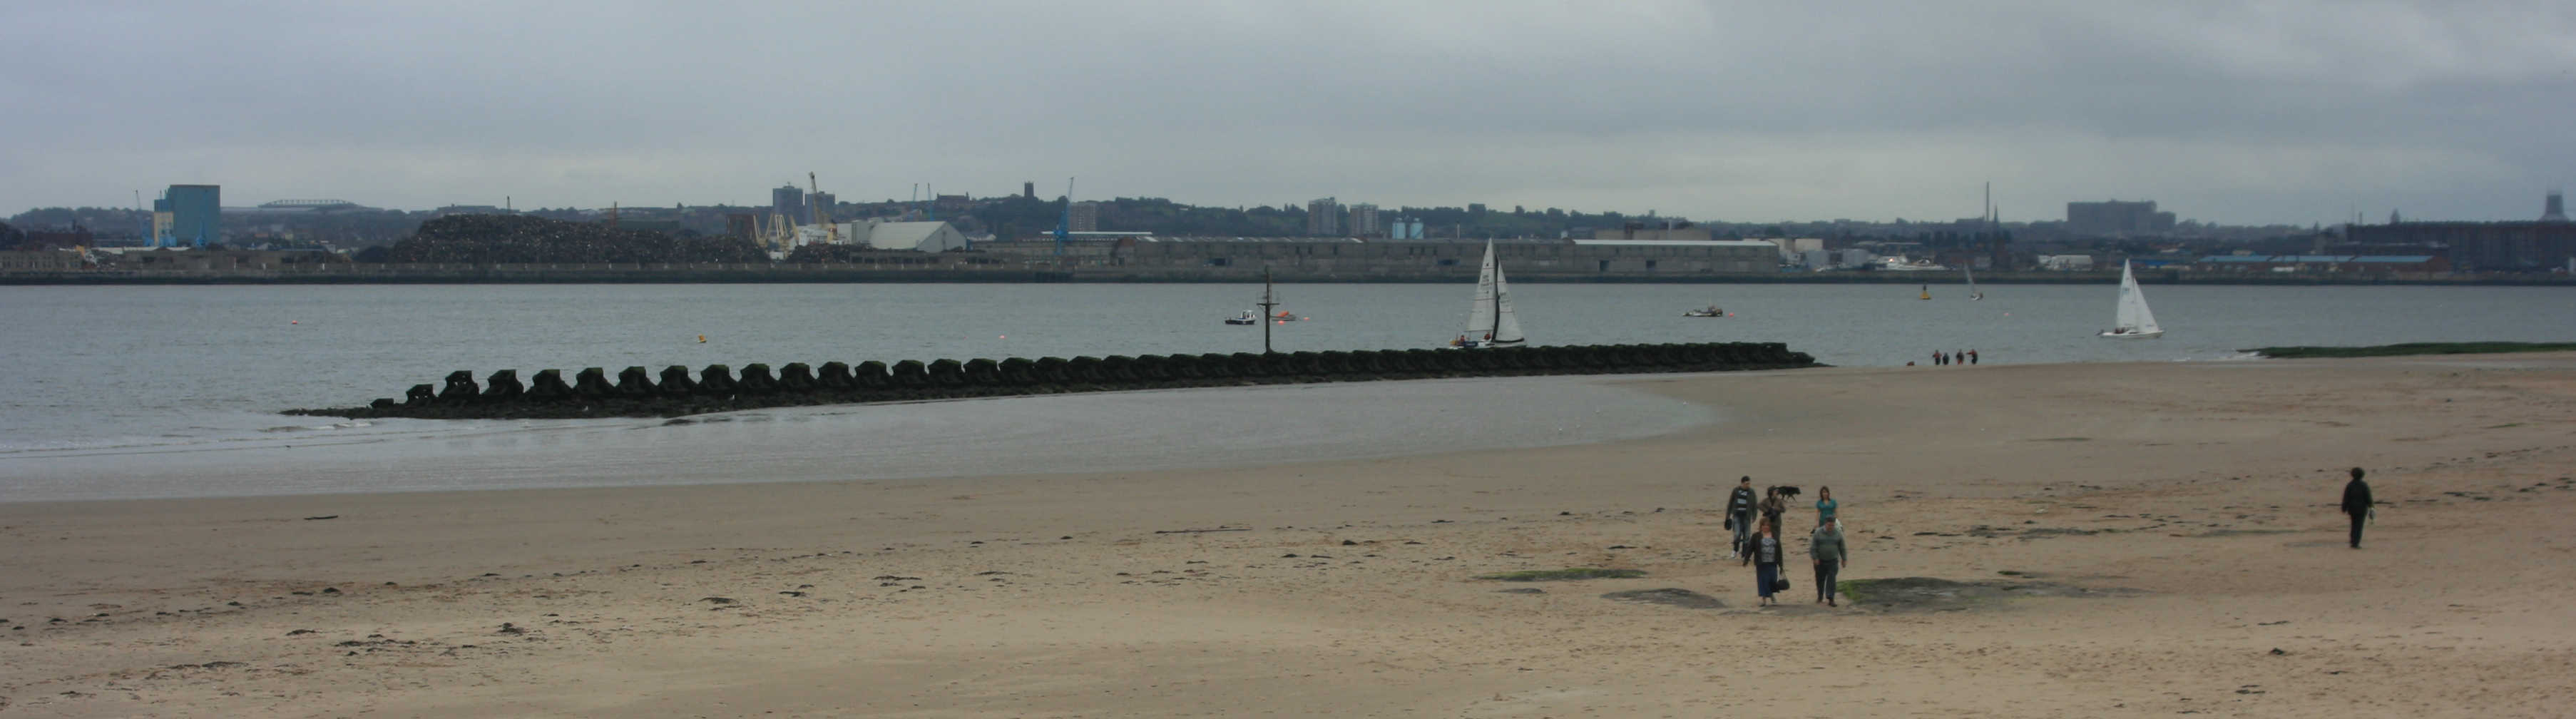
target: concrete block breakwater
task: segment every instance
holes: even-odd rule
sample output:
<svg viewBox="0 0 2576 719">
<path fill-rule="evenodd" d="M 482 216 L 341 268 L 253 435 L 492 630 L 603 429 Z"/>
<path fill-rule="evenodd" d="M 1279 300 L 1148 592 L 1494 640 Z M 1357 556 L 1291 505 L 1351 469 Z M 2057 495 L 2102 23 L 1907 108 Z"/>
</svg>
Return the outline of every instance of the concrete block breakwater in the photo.
<svg viewBox="0 0 2576 719">
<path fill-rule="evenodd" d="M 452 372 L 441 385 L 418 384 L 401 399 L 381 398 L 365 407 L 286 410 L 287 414 L 365 418 L 495 419 L 605 417 L 669 417 L 770 407 L 904 401 L 1144 389 L 1491 376 L 1729 371 L 1821 366 L 1808 354 L 1789 351 L 1783 343 L 1689 343 L 1681 344 L 1558 346 L 1473 350 L 1403 350 L 1059 357 L 882 362 L 767 365 L 749 364 L 737 370 L 714 364 L 695 372 L 676 364 L 657 372 L 630 366 L 612 378 L 600 367 L 582 369 L 568 383 L 558 369 L 542 369 L 523 381 L 514 369 L 495 371 L 478 384 L 470 370 Z"/>
</svg>

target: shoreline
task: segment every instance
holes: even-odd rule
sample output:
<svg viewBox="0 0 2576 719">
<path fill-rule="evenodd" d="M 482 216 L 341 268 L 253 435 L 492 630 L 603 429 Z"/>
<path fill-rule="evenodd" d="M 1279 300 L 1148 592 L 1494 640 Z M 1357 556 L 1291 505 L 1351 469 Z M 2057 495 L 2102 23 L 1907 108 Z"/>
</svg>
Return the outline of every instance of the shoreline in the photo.
<svg viewBox="0 0 2576 719">
<path fill-rule="evenodd" d="M 2576 695 L 2564 682 L 2576 645 L 2557 600 L 2576 583 L 2562 517 L 2575 506 L 2576 353 L 2215 363 L 1991 365 L 1929 375 L 1891 367 L 1617 378 L 1615 384 L 1721 412 L 1729 421 L 1660 435 L 1565 446 L 1214 468 L 734 485 L 0 504 L 0 549 L 19 559 L 0 584 L 17 643 L 0 647 L 0 697 L 29 717 L 139 714 L 729 716 L 1173 715 L 1250 702 L 1290 715 L 1831 715 L 2170 716 L 2179 711 L 2297 716 L 2401 713 L 2546 715 Z M 2063 590 L 1928 613 L 1866 602 L 1811 606 L 1803 566 L 1780 607 L 1753 610 L 1747 570 L 1726 559 L 1716 512 L 1734 477 L 1835 489 L 1853 549 L 1843 579 L 2005 580 Z M 2382 515 L 2363 551 L 2347 550 L 2332 504 L 2344 466 L 2369 466 Z M 1474 575 L 1588 566 L 1640 569 L 1645 577 L 1497 586 Z M 1662 587 L 1703 593 L 1725 607 L 1692 609 L 1604 599 L 1600 594 Z"/>
<path fill-rule="evenodd" d="M 505 422 L 481 420 L 396 420 L 350 442 L 311 440 L 257 446 L 144 452 L 67 453 L 0 458 L 0 469 L 27 478 L 0 492 L 0 506 L 30 495 L 44 502 L 110 498 L 65 493 L 126 491 L 124 500 L 456 491 L 760 484 L 766 482 L 900 481 L 1092 471 L 1186 471 L 1331 460 L 1365 460 L 1421 454 L 1424 446 L 1466 451 L 1514 446 L 1566 446 L 1666 434 L 1724 420 L 1692 405 L 1617 386 L 1627 375 L 1533 375 L 1529 376 L 1126 390 L 871 404 L 778 407 L 696 416 L 684 422 L 614 418 Z M 338 490 L 378 474 L 432 478 L 441 486 Z M 740 479 L 744 467 L 754 467 L 769 479 Z M 1524 402 L 1536 402 L 1543 409 L 1513 413 Z M 1369 414 L 1365 422 L 1344 419 L 1351 410 Z M 1114 423 L 1084 422 L 1087 417 L 1119 417 Z M 207 495 L 209 486 L 242 491 Z"/>
</svg>

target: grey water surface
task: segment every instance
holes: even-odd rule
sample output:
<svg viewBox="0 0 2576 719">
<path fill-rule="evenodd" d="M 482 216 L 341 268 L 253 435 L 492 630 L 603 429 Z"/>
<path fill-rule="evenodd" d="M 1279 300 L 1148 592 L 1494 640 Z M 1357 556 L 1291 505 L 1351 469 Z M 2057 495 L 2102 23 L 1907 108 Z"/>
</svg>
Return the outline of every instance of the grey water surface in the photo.
<svg viewBox="0 0 2576 719">
<path fill-rule="evenodd" d="M 0 287 L 0 360 L 15 371 L 13 388 L 0 394 L 0 501 L 933 476 L 1237 464 L 1597 441 L 1668 432 L 1719 419 L 1721 412 L 1575 378 L 1527 378 L 1146 392 L 744 412 L 676 426 L 656 420 L 348 421 L 277 414 L 285 408 L 358 405 L 458 371 L 688 366 L 1258 351 L 1262 328 L 1219 323 L 1257 298 L 1259 286 L 1060 284 L 801 284 L 795 285 L 519 285 Z M 2168 335 L 2158 340 L 2098 340 L 2112 313 L 2113 286 L 1987 285 L 1984 301 L 1964 300 L 1957 285 L 1934 284 L 1925 302 L 1914 285 L 1718 285 L 1526 284 L 1513 287 L 1516 310 L 1534 345 L 1769 340 L 1838 365 L 1928 364 L 1931 351 L 1977 350 L 1983 362 L 2243 361 L 2244 347 L 2479 340 L 2566 341 L 2576 337 L 2576 290 L 2528 287 L 2360 287 L 2148 286 L 2145 291 Z M 1461 332 L 1471 287 L 1442 284 L 1280 285 L 1285 310 L 1309 319 L 1269 326 L 1280 351 L 1435 347 Z M 1683 318 L 1681 311 L 1715 304 L 1731 318 Z"/>
</svg>

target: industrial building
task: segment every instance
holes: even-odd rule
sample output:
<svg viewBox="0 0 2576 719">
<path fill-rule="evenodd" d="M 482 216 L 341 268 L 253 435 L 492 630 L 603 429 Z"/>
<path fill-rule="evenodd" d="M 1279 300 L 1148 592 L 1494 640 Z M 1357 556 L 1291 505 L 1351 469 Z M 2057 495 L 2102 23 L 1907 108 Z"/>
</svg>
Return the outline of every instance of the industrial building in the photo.
<svg viewBox="0 0 2576 719">
<path fill-rule="evenodd" d="M 161 197 L 153 201 L 154 223 L 151 247 L 186 247 L 200 248 L 222 240 L 220 196 L 220 185 L 169 185 Z"/>
<path fill-rule="evenodd" d="M 934 252 L 967 249 L 970 244 L 969 238 L 949 223 L 942 221 L 911 221 L 862 220 L 823 226 L 797 227 L 795 245 L 816 244 L 860 245 L 879 250 Z"/>
<path fill-rule="evenodd" d="M 1140 238 L 1119 243 L 1111 254 L 1119 265 L 1141 268 L 1214 268 L 1275 266 L 1313 273 L 1414 275 L 1449 272 L 1474 275 L 1486 245 L 1481 242 L 1449 242 L 1320 240 L 1298 241 L 1266 240 L 1250 241 L 1209 238 L 1160 239 Z M 1563 239 L 1497 241 L 1493 246 L 1497 260 L 1507 272 L 1519 275 L 1625 275 L 1656 276 L 1775 272 L 1779 261 L 1777 245 L 1762 241 L 1563 240 Z"/>
<path fill-rule="evenodd" d="M 2066 231 L 2081 236 L 2118 236 L 2164 234 L 2174 230 L 2177 223 L 2175 213 L 2158 211 L 2156 201 L 2129 202 L 2111 200 L 2102 202 L 2067 202 Z"/>
<path fill-rule="evenodd" d="M 969 238 L 946 221 L 884 222 L 871 222 L 854 223 L 856 231 L 865 233 L 853 240 L 878 250 L 901 250 L 925 252 L 939 252 L 968 249 Z"/>
<path fill-rule="evenodd" d="M 2352 246 L 2382 247 L 2396 246 L 2446 249 L 2449 268 L 2463 272 L 2516 272 L 2563 271 L 2576 266 L 2576 223 L 2566 220 L 2561 194 L 2553 192 L 2546 197 L 2541 220 L 2510 222 L 2398 222 L 2382 225 L 2350 225 L 2345 228 L 2345 244 Z"/>
<path fill-rule="evenodd" d="M 2448 261 L 2437 255 L 2215 255 L 2199 257 L 2191 268 L 2200 272 L 2240 273 L 2352 274 L 2383 277 L 2424 276 L 2447 273 L 2449 269 Z"/>
</svg>

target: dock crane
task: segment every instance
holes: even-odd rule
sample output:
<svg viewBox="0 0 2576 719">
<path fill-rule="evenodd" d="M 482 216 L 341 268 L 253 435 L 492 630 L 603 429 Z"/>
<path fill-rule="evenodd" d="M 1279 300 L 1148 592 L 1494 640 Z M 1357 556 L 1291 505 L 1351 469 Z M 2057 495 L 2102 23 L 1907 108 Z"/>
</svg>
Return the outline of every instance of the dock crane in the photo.
<svg viewBox="0 0 2576 719">
<path fill-rule="evenodd" d="M 841 244 L 841 238 L 837 226 L 831 223 L 828 212 L 820 200 L 819 184 L 815 177 L 815 173 L 809 171 L 809 180 L 811 212 L 815 223 L 826 229 L 829 244 Z"/>
</svg>

